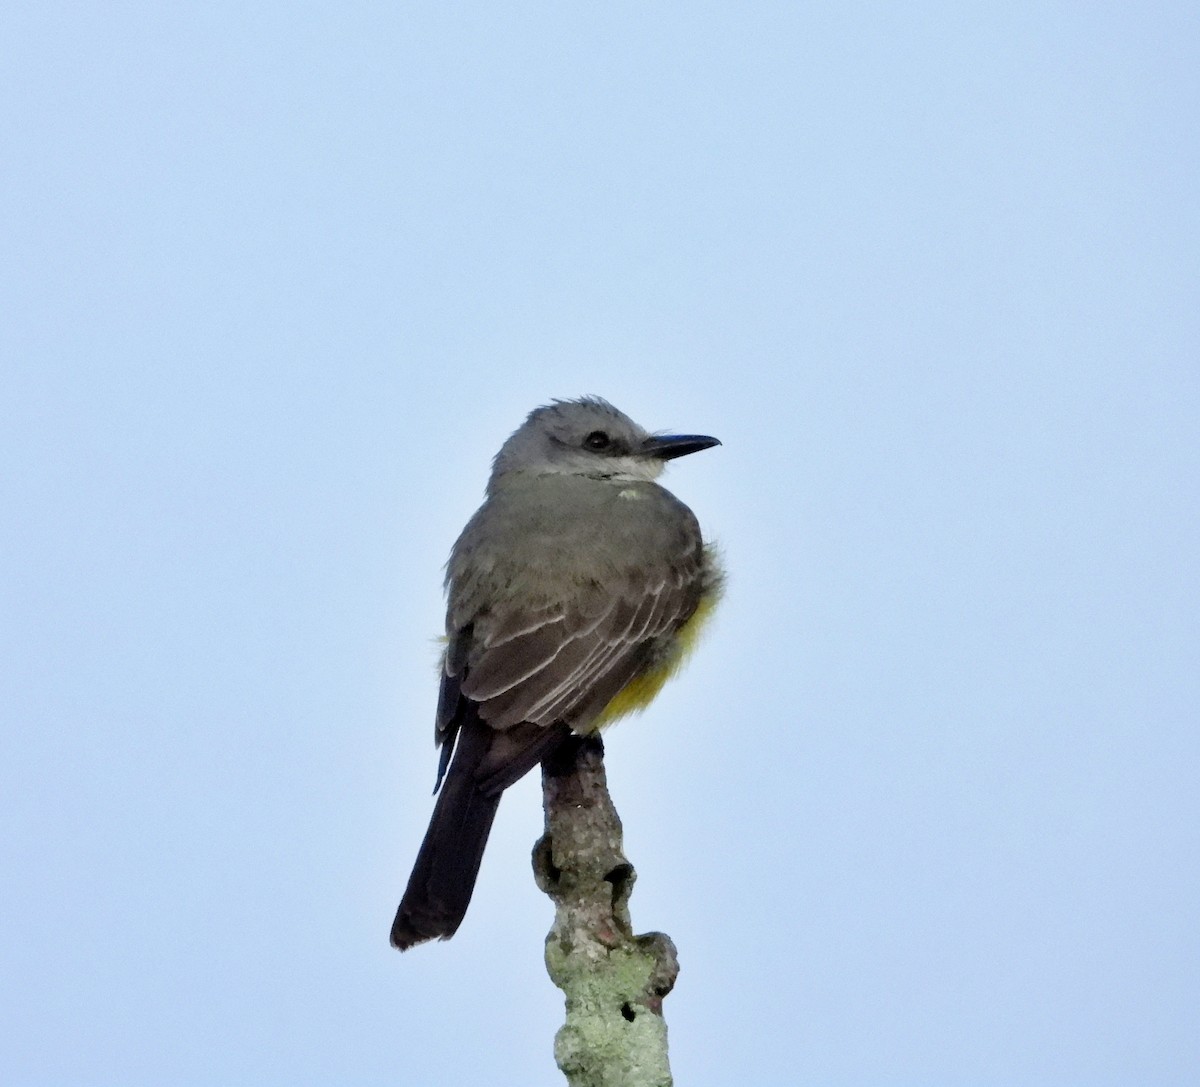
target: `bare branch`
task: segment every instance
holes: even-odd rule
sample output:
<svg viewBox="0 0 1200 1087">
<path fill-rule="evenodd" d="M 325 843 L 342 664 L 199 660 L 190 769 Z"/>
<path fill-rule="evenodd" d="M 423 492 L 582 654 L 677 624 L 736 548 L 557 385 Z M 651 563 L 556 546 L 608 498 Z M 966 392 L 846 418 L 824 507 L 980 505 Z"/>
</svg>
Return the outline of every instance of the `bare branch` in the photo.
<svg viewBox="0 0 1200 1087">
<path fill-rule="evenodd" d="M 662 1017 L 662 1000 L 673 988 L 678 972 L 676 949 L 665 933 L 633 934 L 627 905 L 636 874 L 622 852 L 622 826 L 607 790 L 602 741 L 597 737 L 571 739 L 543 764 L 545 833 L 534 848 L 533 863 L 537 885 L 555 901 L 556 917 L 546 942 L 546 963 L 551 978 L 566 996 L 566 1021 L 555 1038 L 555 1057 L 571 1087 L 670 1087 L 666 1025 Z"/>
</svg>

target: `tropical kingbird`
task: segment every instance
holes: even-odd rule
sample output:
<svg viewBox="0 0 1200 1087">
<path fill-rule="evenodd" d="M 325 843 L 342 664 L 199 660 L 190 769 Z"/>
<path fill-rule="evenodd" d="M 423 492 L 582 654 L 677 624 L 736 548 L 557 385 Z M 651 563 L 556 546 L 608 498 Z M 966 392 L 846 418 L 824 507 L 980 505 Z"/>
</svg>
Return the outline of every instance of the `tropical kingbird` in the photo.
<svg viewBox="0 0 1200 1087">
<path fill-rule="evenodd" d="M 572 733 L 590 734 L 621 715 L 645 707 L 679 667 L 720 594 L 723 573 L 691 510 L 655 481 L 668 460 L 721 444 L 704 435 L 651 435 L 603 399 L 590 397 L 537 407 L 496 455 L 484 502 L 454 544 L 446 574 L 448 610 L 434 740 L 441 746 L 437 803 L 392 928 L 391 943 L 402 950 L 429 939 L 453 936 L 465 915 L 501 792 L 540 762 Z"/>
</svg>

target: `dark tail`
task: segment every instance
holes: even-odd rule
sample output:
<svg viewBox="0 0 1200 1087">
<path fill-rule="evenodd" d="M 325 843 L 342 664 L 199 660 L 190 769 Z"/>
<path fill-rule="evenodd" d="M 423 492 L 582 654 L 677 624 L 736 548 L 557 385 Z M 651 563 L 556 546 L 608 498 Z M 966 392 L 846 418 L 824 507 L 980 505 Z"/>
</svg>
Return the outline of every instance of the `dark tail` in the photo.
<svg viewBox="0 0 1200 1087">
<path fill-rule="evenodd" d="M 432 938 L 450 938 L 461 924 L 471 898 L 483 854 L 503 789 L 525 773 L 569 734 L 565 726 L 535 728 L 526 741 L 514 743 L 518 730 L 498 734 L 471 713 L 459 729 L 454 753 L 391 931 L 391 944 L 402 951 Z"/>
<path fill-rule="evenodd" d="M 450 937 L 458 929 L 468 906 L 501 792 L 485 796 L 478 786 L 476 773 L 487 753 L 491 730 L 472 721 L 461 730 L 451 765 L 440 790 L 434 811 L 391 930 L 391 944 L 402 950 L 429 939 Z"/>
</svg>

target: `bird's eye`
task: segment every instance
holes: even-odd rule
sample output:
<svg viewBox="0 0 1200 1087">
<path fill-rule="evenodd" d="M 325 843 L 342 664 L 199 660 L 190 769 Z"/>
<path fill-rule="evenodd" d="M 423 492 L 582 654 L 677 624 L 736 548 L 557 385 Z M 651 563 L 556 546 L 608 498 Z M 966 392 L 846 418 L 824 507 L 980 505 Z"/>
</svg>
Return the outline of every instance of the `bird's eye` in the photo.
<svg viewBox="0 0 1200 1087">
<path fill-rule="evenodd" d="M 584 440 L 584 447 L 593 451 L 602 451 L 608 448 L 611 444 L 611 440 L 608 434 L 603 431 L 597 430 L 588 434 Z"/>
</svg>

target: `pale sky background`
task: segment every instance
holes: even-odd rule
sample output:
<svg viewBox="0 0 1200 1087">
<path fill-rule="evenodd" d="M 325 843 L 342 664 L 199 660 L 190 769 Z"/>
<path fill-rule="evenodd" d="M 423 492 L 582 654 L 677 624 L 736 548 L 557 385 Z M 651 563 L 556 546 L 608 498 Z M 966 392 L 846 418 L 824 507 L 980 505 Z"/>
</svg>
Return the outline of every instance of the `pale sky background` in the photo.
<svg viewBox="0 0 1200 1087">
<path fill-rule="evenodd" d="M 444 557 L 481 496 L 490 456 L 529 409 L 554 397 L 602 394 L 647 427 L 714 433 L 725 446 L 676 463 L 665 480 L 723 545 L 731 575 L 726 603 L 692 667 L 648 713 L 609 734 L 609 777 L 638 875 L 634 924 L 675 938 L 684 970 L 665 1008 L 680 1085 L 1180 1085 L 1200 1082 L 1200 11 L 1194 3 L 878 4 L 10 3 L 0 13 L 0 302 L 3 639 L 0 685 L 0 1082 L 16 1085 L 558 1085 L 551 1044 L 563 1012 L 540 958 L 552 911 L 528 870 L 542 815 L 535 778 L 506 796 L 468 919 L 455 940 L 398 955 L 386 935 L 431 806 L 435 651 Z"/>
</svg>

